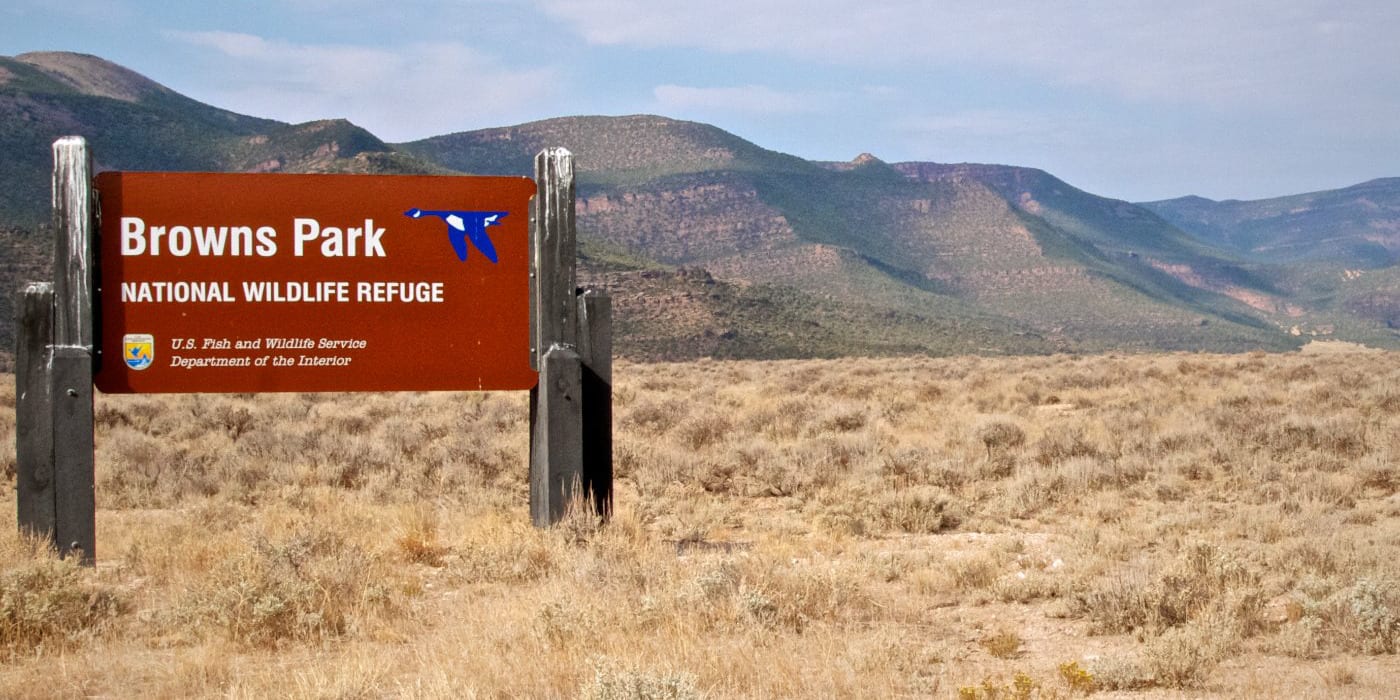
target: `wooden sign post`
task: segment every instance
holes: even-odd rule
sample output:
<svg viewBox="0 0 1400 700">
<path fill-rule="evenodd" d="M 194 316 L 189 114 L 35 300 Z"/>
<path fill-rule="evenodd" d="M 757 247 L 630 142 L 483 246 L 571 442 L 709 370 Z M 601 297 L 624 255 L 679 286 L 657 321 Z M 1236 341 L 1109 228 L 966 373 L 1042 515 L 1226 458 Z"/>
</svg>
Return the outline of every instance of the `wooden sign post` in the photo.
<svg viewBox="0 0 1400 700">
<path fill-rule="evenodd" d="M 562 519 L 571 503 L 585 503 L 606 519 L 612 508 L 611 378 L 611 302 L 604 293 L 585 292 L 575 286 L 576 248 L 574 157 L 564 148 L 542 151 L 534 161 L 538 189 L 534 205 L 532 288 L 532 355 L 541 380 L 531 393 L 530 510 L 534 525 L 544 527 Z"/>
<path fill-rule="evenodd" d="M 54 143 L 55 284 L 30 284 L 19 301 L 17 364 L 18 519 L 21 529 L 50 535 L 62 555 L 78 550 L 86 564 L 94 561 L 93 392 L 175 392 L 531 390 L 530 513 L 538 527 L 558 522 L 571 499 L 590 494 L 592 507 L 605 518 L 611 510 L 611 322 L 607 295 L 576 289 L 573 160 L 567 150 L 553 148 L 536 157 L 536 182 L 516 177 L 299 175 L 106 172 L 94 178 L 87 145 L 79 136 Z"/>
<path fill-rule="evenodd" d="M 54 143 L 53 218 L 55 233 L 55 285 L 31 284 L 25 290 L 19 304 L 16 424 L 19 526 L 23 530 L 51 537 L 59 553 L 66 557 L 77 551 L 85 565 L 95 562 L 95 506 L 93 397 L 93 222 L 92 159 L 83 137 L 66 137 Z"/>
</svg>

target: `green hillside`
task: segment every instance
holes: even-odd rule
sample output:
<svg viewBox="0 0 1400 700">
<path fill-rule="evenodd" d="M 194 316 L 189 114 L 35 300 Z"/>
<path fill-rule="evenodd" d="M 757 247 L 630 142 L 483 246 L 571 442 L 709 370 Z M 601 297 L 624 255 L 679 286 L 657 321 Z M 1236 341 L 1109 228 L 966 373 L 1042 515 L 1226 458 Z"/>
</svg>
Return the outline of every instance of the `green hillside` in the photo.
<svg viewBox="0 0 1400 700">
<path fill-rule="evenodd" d="M 767 172 L 777 170 L 811 171 L 817 166 L 794 157 L 769 151 L 712 126 L 648 115 L 617 117 L 564 117 L 514 126 L 450 134 L 398 145 L 399 149 L 456 170 L 476 174 L 531 175 L 534 155 L 549 147 L 565 147 L 575 155 L 581 185 L 628 186 L 678 174 L 719 171 Z"/>
</svg>

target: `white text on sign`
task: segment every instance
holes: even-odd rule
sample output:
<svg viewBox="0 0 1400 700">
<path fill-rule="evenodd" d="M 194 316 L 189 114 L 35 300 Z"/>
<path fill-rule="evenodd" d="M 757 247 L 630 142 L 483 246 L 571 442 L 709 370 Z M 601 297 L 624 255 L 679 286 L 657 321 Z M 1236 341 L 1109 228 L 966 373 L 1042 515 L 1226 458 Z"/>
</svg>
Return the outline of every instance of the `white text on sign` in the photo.
<svg viewBox="0 0 1400 700">
<path fill-rule="evenodd" d="M 126 216 L 120 220 L 121 255 L 224 257 L 272 257 L 278 254 L 278 230 L 270 226 L 250 226 L 148 225 L 142 217 Z M 373 219 L 364 219 L 361 226 L 336 227 L 324 225 L 315 218 L 293 218 L 293 255 L 299 258 L 314 250 L 324 257 L 387 257 L 382 238 L 387 229 L 375 226 Z"/>
</svg>

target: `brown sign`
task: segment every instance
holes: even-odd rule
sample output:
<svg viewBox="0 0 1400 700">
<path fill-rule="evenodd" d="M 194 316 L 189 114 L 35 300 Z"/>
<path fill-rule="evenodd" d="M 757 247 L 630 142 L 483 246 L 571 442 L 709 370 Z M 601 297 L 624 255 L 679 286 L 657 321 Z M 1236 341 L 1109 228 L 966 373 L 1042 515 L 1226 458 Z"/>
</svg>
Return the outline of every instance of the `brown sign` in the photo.
<svg viewBox="0 0 1400 700">
<path fill-rule="evenodd" d="M 529 202 L 536 188 L 530 179 L 507 177 L 310 175 L 110 172 L 97 176 L 101 219 L 99 283 L 101 361 L 95 384 L 104 392 L 214 392 L 528 389 L 538 381 L 529 361 Z"/>
</svg>

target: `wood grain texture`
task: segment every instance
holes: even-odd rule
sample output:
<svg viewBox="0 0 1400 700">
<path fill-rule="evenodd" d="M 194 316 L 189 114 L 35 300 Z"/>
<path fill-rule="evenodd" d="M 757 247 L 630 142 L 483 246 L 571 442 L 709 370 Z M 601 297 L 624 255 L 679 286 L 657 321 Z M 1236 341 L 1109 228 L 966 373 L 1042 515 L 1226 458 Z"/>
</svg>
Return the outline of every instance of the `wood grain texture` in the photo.
<svg viewBox="0 0 1400 700">
<path fill-rule="evenodd" d="M 51 366 L 52 391 L 54 472 L 53 479 L 56 518 L 55 539 L 60 555 L 67 556 L 80 549 L 82 564 L 91 565 L 95 562 L 95 503 L 93 387 L 91 352 L 73 346 L 56 346 L 53 350 Z"/>
<path fill-rule="evenodd" d="M 582 444 L 583 422 L 582 362 L 575 349 L 556 344 L 541 359 L 539 384 L 533 395 L 530 476 L 530 508 L 532 523 L 537 527 L 547 527 L 559 521 L 564 515 L 571 500 L 582 483 Z"/>
<path fill-rule="evenodd" d="M 536 196 L 533 207 L 533 237 L 532 278 L 534 292 L 532 307 L 535 327 L 532 335 L 537 369 L 544 353 L 556 344 L 577 347 L 577 314 L 575 298 L 576 264 L 575 185 L 573 155 L 565 148 L 551 148 L 540 152 L 535 159 Z"/>
<path fill-rule="evenodd" d="M 53 221 L 55 232 L 55 297 L 54 344 L 91 348 L 93 344 L 93 227 L 94 221 L 91 154 L 83 137 L 71 136 L 59 139 L 53 145 L 54 164 L 53 183 Z"/>
<path fill-rule="evenodd" d="M 54 440 L 49 355 L 53 316 L 53 288 L 49 282 L 28 284 L 17 299 L 16 396 L 16 494 L 18 526 L 22 532 L 51 539 L 56 531 L 54 486 L 53 481 Z"/>
<path fill-rule="evenodd" d="M 83 564 L 92 565 L 95 561 L 95 521 L 93 345 L 94 270 L 93 251 L 95 217 L 92 181 L 92 159 L 85 140 L 80 137 L 63 137 L 54 143 L 53 217 L 56 233 L 52 344 L 48 355 L 53 444 L 54 536 L 60 555 L 67 556 L 78 549 Z"/>
</svg>

